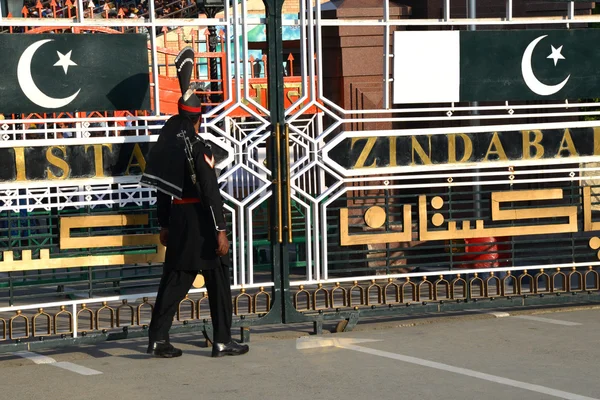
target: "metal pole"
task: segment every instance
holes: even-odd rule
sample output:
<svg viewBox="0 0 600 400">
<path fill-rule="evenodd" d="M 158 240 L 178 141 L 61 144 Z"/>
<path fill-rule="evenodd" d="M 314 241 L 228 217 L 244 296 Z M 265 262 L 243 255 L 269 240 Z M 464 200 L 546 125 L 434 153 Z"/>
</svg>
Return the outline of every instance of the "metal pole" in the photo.
<svg viewBox="0 0 600 400">
<path fill-rule="evenodd" d="M 268 100 L 273 137 L 269 145 L 270 165 L 274 176 L 282 177 L 276 184 L 285 187 L 288 178 L 286 164 L 289 160 L 286 153 L 282 158 L 282 149 L 276 145 L 283 141 L 277 136 L 284 131 L 285 116 L 284 111 L 284 94 L 283 85 L 284 79 L 282 29 L 283 0 L 263 0 L 265 7 L 267 21 L 266 28 L 268 59 L 267 71 L 268 75 Z M 287 240 L 278 243 L 275 239 L 281 234 L 279 230 L 284 227 L 280 226 L 276 229 L 271 227 L 273 271 L 273 280 L 279 280 L 282 310 L 282 322 L 292 322 L 295 309 L 291 300 L 289 277 L 289 262 Z M 277 214 L 277 210 L 288 210 L 287 196 L 271 196 L 270 211 L 270 221 L 277 221 L 279 216 L 283 222 L 288 215 Z M 273 190 L 273 195 L 278 191 Z"/>
<path fill-rule="evenodd" d="M 216 104 L 220 103 L 220 95 L 215 92 L 219 92 L 219 86 L 217 80 L 218 70 L 217 65 L 217 61 L 215 57 L 211 57 L 209 61 L 210 69 L 210 77 L 211 81 L 210 84 L 211 92 L 210 99 L 211 103 Z M 216 32 L 216 28 L 213 24 L 208 26 L 209 36 L 208 51 L 211 53 L 215 53 L 218 39 Z M 216 14 L 221 10 L 217 8 L 210 7 L 205 9 L 205 12 L 208 18 L 215 18 Z"/>
<path fill-rule="evenodd" d="M 78 23 L 82 23 L 85 17 L 84 14 L 85 10 L 83 2 L 83 0 L 77 0 L 77 12 L 78 10 L 77 17 L 77 21 Z"/>
<path fill-rule="evenodd" d="M 474 185 L 474 194 L 473 198 L 474 206 L 474 216 L 476 219 L 481 218 L 481 195 L 480 190 L 481 188 L 479 184 Z M 468 2 L 467 6 L 469 19 L 476 19 L 476 0 L 467 0 Z M 474 181 L 476 182 L 480 181 L 480 177 L 478 173 L 481 171 L 477 168 L 473 171 L 475 172 Z M 479 125 L 479 121 L 480 120 L 476 119 L 471 120 L 471 125 L 475 126 Z M 476 31 L 476 25 L 469 25 L 468 28 L 469 31 Z M 471 102 L 470 105 L 472 107 L 478 107 L 478 102 Z M 472 110 L 471 113 L 473 115 L 478 115 L 478 110 Z"/>
<path fill-rule="evenodd" d="M 474 211 L 475 220 L 481 218 L 481 192 L 480 194 L 481 186 L 477 183 L 473 187 L 474 191 L 473 195 Z M 468 4 L 467 6 L 469 19 L 476 19 L 476 0 L 468 0 Z M 470 277 L 468 273 L 465 278 L 466 285 L 465 288 L 465 296 L 467 300 L 471 300 L 471 294 L 469 285 Z M 479 173 L 480 171 L 477 167 L 475 170 L 474 181 L 479 183 L 480 179 Z M 473 31 L 477 30 L 475 24 L 467 26 L 469 31 Z M 474 126 L 479 125 L 479 120 L 476 119 L 471 120 L 471 125 Z M 470 107 L 478 107 L 478 102 L 471 102 Z M 478 115 L 478 110 L 472 110 L 471 115 Z"/>
<path fill-rule="evenodd" d="M 285 121 L 284 108 L 283 81 L 284 77 L 283 64 L 282 22 L 282 16 L 283 0 L 263 0 L 266 6 L 267 22 L 268 64 L 268 74 L 269 78 L 268 90 L 269 106 L 271 113 L 271 120 L 273 125 L 277 123 L 283 124 Z"/>
<path fill-rule="evenodd" d="M 450 18 L 450 0 L 444 0 L 443 9 L 444 21 L 448 21 Z"/>
<path fill-rule="evenodd" d="M 384 30 L 384 108 L 389 111 L 390 107 L 390 101 L 389 97 L 390 83 L 389 73 L 390 55 L 389 41 L 390 39 L 390 11 L 389 0 L 384 0 L 384 19 L 386 24 Z"/>
<path fill-rule="evenodd" d="M 572 20 L 573 18 L 574 20 L 575 12 L 575 6 L 573 1 L 572 1 L 568 3 L 568 19 Z"/>
<path fill-rule="evenodd" d="M 152 52 L 151 50 L 152 69 L 154 101 L 154 112 L 155 116 L 161 116 L 160 103 L 159 76 L 159 67 L 158 62 L 156 25 L 155 10 L 155 6 L 154 1 L 150 1 L 149 6 L 149 20 L 152 24 L 149 28 L 150 37 Z M 168 68 L 167 64 L 164 68 Z"/>
</svg>

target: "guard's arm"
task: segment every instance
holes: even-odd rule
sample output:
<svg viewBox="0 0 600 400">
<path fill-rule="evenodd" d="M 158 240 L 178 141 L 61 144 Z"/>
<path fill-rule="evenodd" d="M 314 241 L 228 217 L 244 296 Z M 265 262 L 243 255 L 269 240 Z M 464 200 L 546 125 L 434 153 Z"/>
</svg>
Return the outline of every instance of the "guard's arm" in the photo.
<svg viewBox="0 0 600 400">
<path fill-rule="evenodd" d="M 223 212 L 223 201 L 219 189 L 216 173 L 214 167 L 216 162 L 210 148 L 199 142 L 195 147 L 195 165 L 198 183 L 202 191 L 202 203 L 210 210 L 216 232 L 226 232 L 226 223 Z"/>
</svg>

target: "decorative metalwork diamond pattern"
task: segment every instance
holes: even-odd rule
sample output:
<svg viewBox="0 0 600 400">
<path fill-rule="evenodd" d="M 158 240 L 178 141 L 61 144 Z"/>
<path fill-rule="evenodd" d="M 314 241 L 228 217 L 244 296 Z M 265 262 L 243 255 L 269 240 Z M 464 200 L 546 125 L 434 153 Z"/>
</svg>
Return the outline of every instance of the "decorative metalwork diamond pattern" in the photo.
<svg viewBox="0 0 600 400">
<path fill-rule="evenodd" d="M 316 162 L 314 162 L 302 169 L 297 173 L 292 175 L 292 183 L 296 189 L 307 198 L 316 203 L 325 194 L 329 194 L 343 183 L 343 179 L 331 169 L 324 165 Z"/>
</svg>

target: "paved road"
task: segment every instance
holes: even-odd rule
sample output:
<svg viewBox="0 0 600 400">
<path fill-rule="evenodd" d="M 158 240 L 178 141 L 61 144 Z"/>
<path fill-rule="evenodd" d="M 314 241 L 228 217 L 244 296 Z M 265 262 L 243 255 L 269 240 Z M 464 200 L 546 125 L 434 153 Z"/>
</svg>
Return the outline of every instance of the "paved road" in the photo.
<svg viewBox="0 0 600 400">
<path fill-rule="evenodd" d="M 250 353 L 246 356 L 211 359 L 199 336 L 184 335 L 171 338 L 184 349 L 184 357 L 170 360 L 154 359 L 145 356 L 145 339 L 106 343 L 93 347 L 54 350 L 35 354 L 0 355 L 0 398 L 13 400 L 38 399 L 134 400 L 195 399 L 340 399 L 498 399 L 600 399 L 600 350 L 598 334 L 600 330 L 600 309 L 586 310 L 493 318 L 467 319 L 463 318 L 439 319 L 432 323 L 400 327 L 388 323 L 385 329 L 376 325 L 363 325 L 355 332 L 298 338 L 308 331 L 307 326 L 286 334 L 253 334 Z"/>
</svg>

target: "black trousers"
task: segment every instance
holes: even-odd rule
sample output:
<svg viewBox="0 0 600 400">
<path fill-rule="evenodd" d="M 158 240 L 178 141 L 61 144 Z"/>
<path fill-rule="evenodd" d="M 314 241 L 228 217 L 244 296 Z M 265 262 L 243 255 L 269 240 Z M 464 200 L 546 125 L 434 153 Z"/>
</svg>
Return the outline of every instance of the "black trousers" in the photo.
<svg viewBox="0 0 600 400">
<path fill-rule="evenodd" d="M 152 341 L 169 340 L 169 331 L 180 302 L 184 299 L 197 275 L 197 271 L 183 271 L 164 268 L 149 328 L 149 339 Z M 225 264 L 218 268 L 202 271 L 209 300 L 209 304 L 213 328 L 213 341 L 217 343 L 227 343 L 231 341 L 232 303 L 229 269 Z"/>
</svg>

